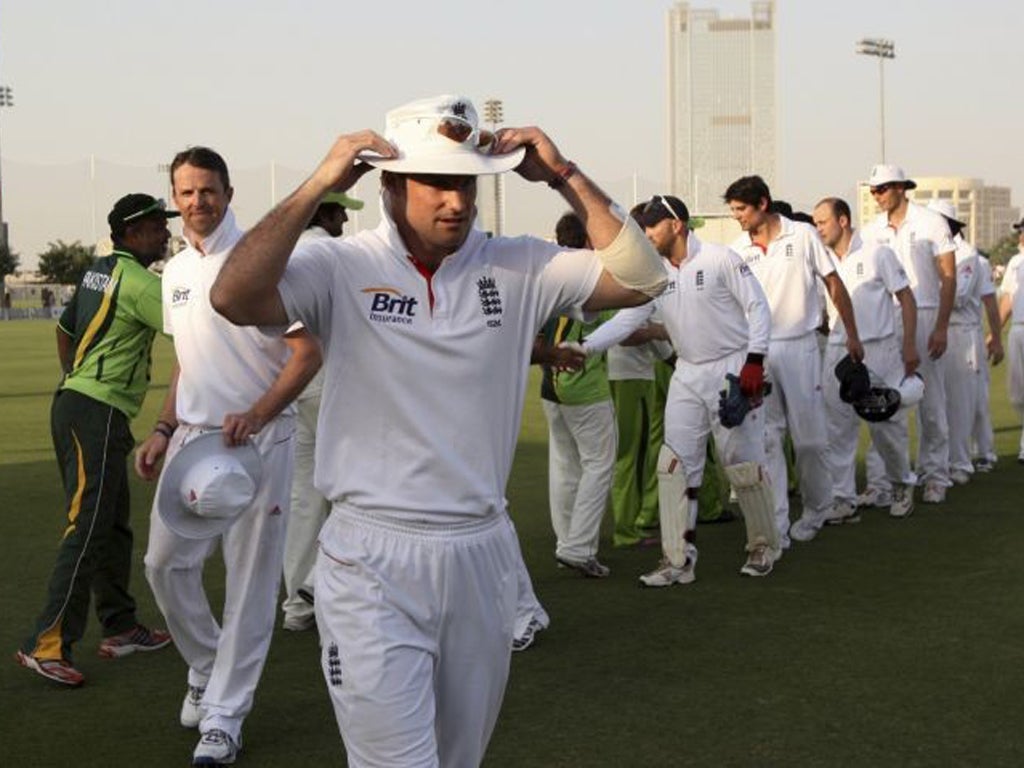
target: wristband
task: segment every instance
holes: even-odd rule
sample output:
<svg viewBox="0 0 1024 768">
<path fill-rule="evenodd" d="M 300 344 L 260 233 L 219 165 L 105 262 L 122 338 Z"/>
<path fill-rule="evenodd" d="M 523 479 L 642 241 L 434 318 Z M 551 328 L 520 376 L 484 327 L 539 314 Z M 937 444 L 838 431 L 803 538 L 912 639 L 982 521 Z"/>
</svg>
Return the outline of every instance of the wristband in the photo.
<svg viewBox="0 0 1024 768">
<path fill-rule="evenodd" d="M 154 433 L 158 433 L 169 439 L 174 435 L 175 427 L 164 421 L 157 421 L 157 422 L 153 430 Z"/>
<path fill-rule="evenodd" d="M 574 162 L 570 161 L 560 170 L 556 172 L 555 176 L 547 182 L 548 186 L 553 189 L 557 189 L 563 186 L 578 170 L 577 166 Z"/>
<path fill-rule="evenodd" d="M 765 355 L 757 353 L 748 353 L 746 359 L 746 363 L 758 365 L 763 365 Z"/>
</svg>

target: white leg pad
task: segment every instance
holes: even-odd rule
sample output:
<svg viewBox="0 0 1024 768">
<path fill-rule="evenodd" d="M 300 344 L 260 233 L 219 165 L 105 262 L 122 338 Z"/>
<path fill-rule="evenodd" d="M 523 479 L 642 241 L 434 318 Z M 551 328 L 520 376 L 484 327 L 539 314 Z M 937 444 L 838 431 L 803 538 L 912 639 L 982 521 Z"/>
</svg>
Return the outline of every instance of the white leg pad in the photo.
<svg viewBox="0 0 1024 768">
<path fill-rule="evenodd" d="M 748 547 L 754 546 L 759 540 L 765 542 L 773 550 L 778 551 L 780 547 L 779 532 L 774 519 L 775 504 L 770 481 L 766 472 L 757 462 L 746 462 L 725 467 L 725 473 L 735 492 L 746 523 Z"/>
<path fill-rule="evenodd" d="M 686 564 L 688 547 L 685 538 L 690 516 L 690 505 L 686 493 L 686 474 L 684 468 L 676 455 L 667 445 L 663 445 L 659 452 L 657 472 L 658 482 L 660 528 L 664 555 L 674 567 L 681 568 Z"/>
</svg>

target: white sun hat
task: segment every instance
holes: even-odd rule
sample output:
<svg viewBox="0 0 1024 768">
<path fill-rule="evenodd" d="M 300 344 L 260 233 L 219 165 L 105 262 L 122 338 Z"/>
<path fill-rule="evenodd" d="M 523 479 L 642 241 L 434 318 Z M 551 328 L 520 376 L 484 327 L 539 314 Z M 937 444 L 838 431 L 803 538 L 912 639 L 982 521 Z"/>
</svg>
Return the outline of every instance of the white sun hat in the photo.
<svg viewBox="0 0 1024 768">
<path fill-rule="evenodd" d="M 398 150 L 398 157 L 393 159 L 366 152 L 360 154 L 360 159 L 379 169 L 405 174 L 481 175 L 504 173 L 518 166 L 526 152 L 523 146 L 507 154 L 495 155 L 489 154 L 495 143 L 493 133 L 480 129 L 477 112 L 469 98 L 451 95 L 442 95 L 414 101 L 391 110 L 386 114 L 384 138 Z"/>
<path fill-rule="evenodd" d="M 902 185 L 907 189 L 913 189 L 917 187 L 916 182 L 908 178 L 901 167 L 889 164 L 881 164 L 873 166 L 867 183 L 869 187 L 876 187 L 886 184 L 890 184 L 897 183 Z"/>
<path fill-rule="evenodd" d="M 224 533 L 253 502 L 260 486 L 263 465 L 260 454 L 251 441 L 237 447 L 225 446 L 222 431 L 202 433 L 182 447 L 165 467 L 160 481 L 157 506 L 164 523 L 175 533 L 187 539 L 208 539 Z"/>
<path fill-rule="evenodd" d="M 948 220 L 962 227 L 966 227 L 966 223 L 958 218 L 957 212 L 955 207 L 951 201 L 937 198 L 934 198 L 928 202 L 927 207 L 932 210 L 940 214 Z"/>
</svg>

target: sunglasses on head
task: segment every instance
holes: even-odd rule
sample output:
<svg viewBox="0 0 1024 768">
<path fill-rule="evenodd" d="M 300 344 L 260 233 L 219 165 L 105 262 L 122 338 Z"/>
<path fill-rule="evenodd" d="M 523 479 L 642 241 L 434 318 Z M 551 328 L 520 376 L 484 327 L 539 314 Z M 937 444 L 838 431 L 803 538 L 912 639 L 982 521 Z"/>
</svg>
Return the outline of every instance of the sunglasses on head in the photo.
<svg viewBox="0 0 1024 768">
<path fill-rule="evenodd" d="M 166 211 L 166 202 L 162 199 L 158 199 L 145 208 L 122 218 L 122 222 L 128 222 L 158 211 Z"/>
<path fill-rule="evenodd" d="M 644 215 L 652 212 L 655 205 L 659 204 L 666 209 L 673 218 L 678 221 L 682 220 L 665 197 L 661 195 L 659 195 L 652 198 L 652 199 L 647 205 L 644 210 Z"/>
<path fill-rule="evenodd" d="M 437 133 L 457 143 L 463 143 L 470 139 L 473 133 L 473 125 L 467 121 L 452 115 L 439 119 L 436 129 Z M 478 150 L 487 153 L 494 142 L 494 135 L 491 131 L 481 130 L 478 135 L 476 144 Z"/>
</svg>

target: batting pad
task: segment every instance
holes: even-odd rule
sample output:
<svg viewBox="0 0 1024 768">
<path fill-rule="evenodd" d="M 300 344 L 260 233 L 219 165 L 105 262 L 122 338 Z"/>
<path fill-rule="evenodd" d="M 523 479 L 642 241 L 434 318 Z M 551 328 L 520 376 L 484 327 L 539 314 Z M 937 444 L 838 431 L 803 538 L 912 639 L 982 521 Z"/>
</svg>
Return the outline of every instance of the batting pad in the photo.
<svg viewBox="0 0 1024 768">
<path fill-rule="evenodd" d="M 748 548 L 754 545 L 760 540 L 766 543 L 772 549 L 778 551 L 780 546 L 779 533 L 774 518 L 774 510 L 775 506 L 770 481 L 764 469 L 757 462 L 746 462 L 725 467 L 725 473 L 735 491 L 746 524 Z"/>
<path fill-rule="evenodd" d="M 657 470 L 660 526 L 662 538 L 663 553 L 673 566 L 681 569 L 686 563 L 688 546 L 685 535 L 690 526 L 690 500 L 686 493 L 686 475 L 684 467 L 672 450 L 666 445 L 662 445 L 659 453 Z M 692 506 L 696 507 L 695 499 Z"/>
</svg>

